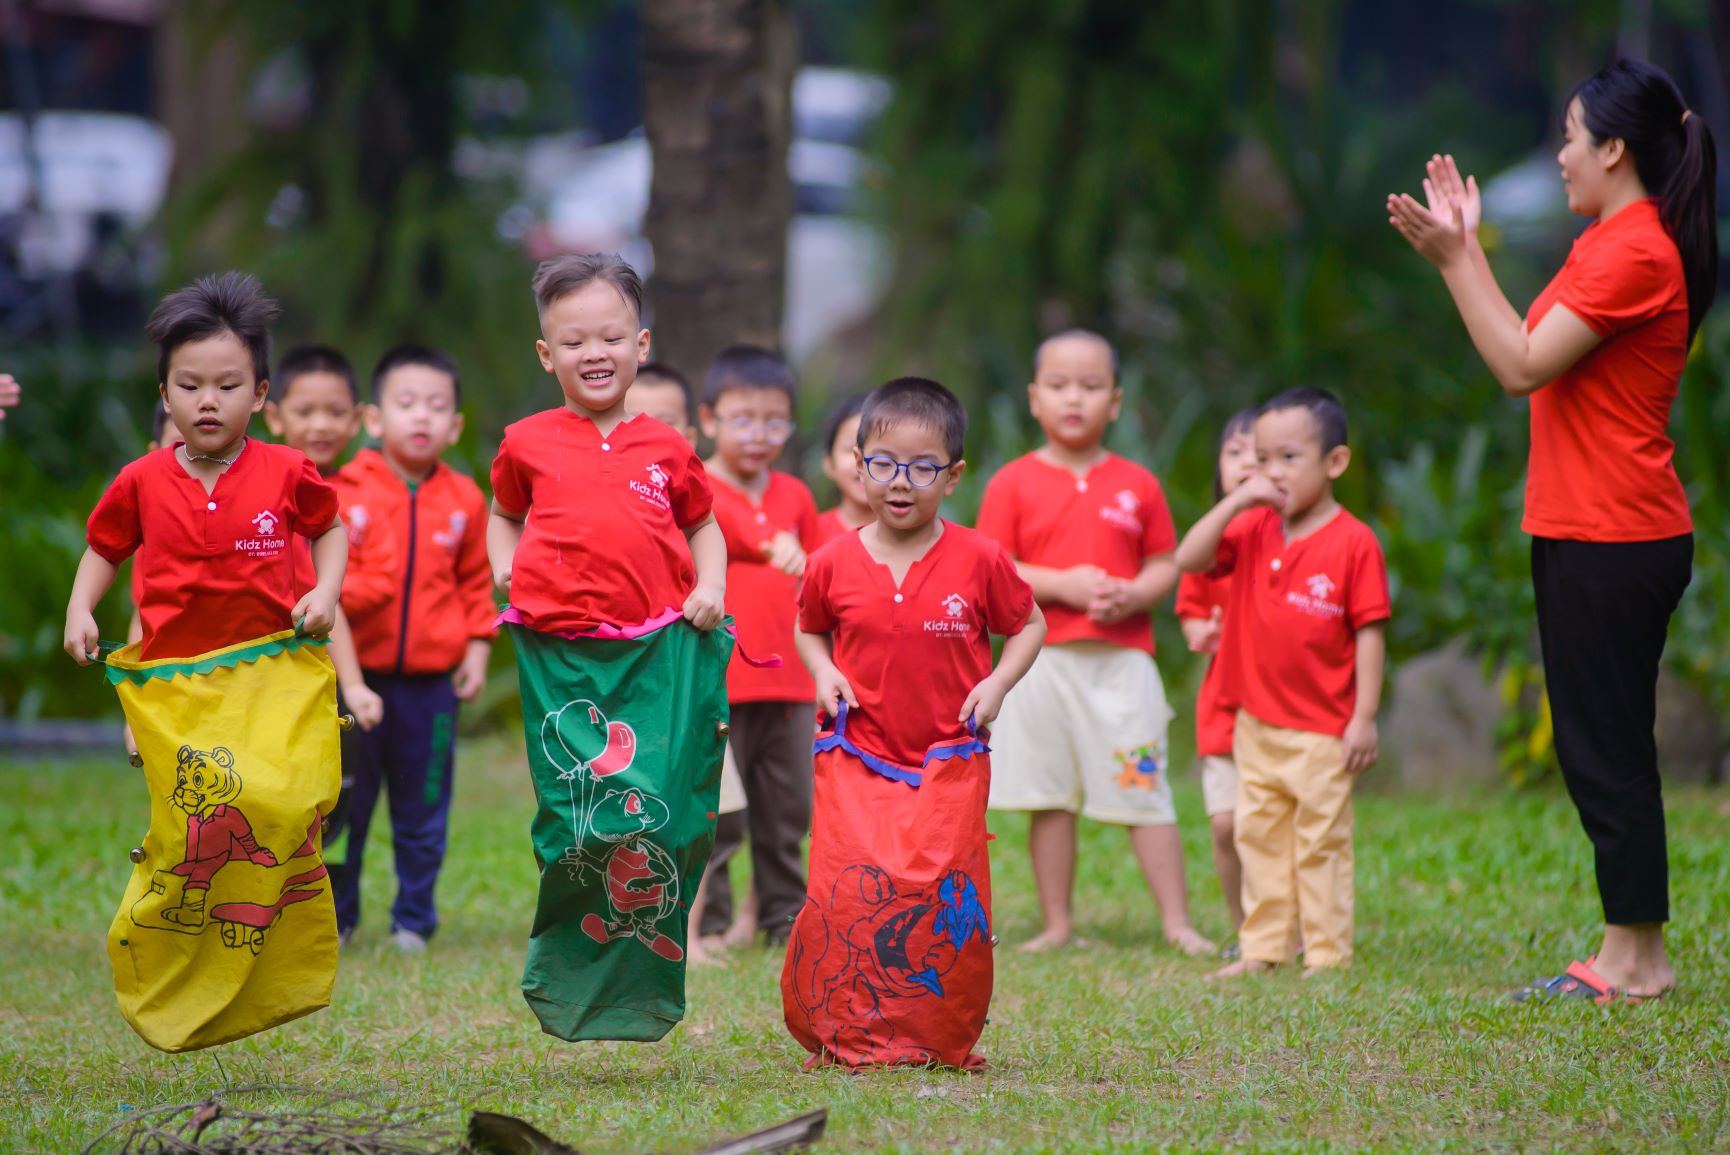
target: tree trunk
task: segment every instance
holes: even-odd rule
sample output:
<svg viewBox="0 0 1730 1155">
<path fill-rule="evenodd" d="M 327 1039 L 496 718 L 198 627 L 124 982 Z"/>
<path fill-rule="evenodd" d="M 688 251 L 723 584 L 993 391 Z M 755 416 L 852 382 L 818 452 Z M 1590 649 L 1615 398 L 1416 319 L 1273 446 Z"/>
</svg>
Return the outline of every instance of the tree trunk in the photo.
<svg viewBox="0 0 1730 1155">
<path fill-rule="evenodd" d="M 729 344 L 747 342 L 778 348 L 780 344 L 791 189 L 787 174 L 787 153 L 791 132 L 791 84 L 797 56 L 795 26 L 786 0 L 646 0 L 643 6 L 644 119 L 654 169 L 645 231 L 655 253 L 651 289 L 656 357 L 699 379 L 714 355 Z"/>
</svg>

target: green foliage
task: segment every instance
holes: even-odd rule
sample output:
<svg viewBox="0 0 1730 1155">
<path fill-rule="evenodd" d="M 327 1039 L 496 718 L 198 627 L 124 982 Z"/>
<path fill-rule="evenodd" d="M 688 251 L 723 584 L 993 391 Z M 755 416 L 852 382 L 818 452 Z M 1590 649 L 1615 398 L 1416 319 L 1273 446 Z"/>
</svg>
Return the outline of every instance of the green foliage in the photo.
<svg viewBox="0 0 1730 1155">
<path fill-rule="evenodd" d="M 1679 901 L 1671 944 L 1682 987 L 1665 1002 L 1637 1007 L 1509 1006 L 1500 994 L 1583 955 L 1601 913 L 1590 885 L 1590 849 L 1565 798 L 1502 792 L 1446 803 L 1365 791 L 1357 801 L 1358 963 L 1350 972 L 1306 982 L 1290 972 L 1224 989 L 1201 980 L 1216 961 L 1186 959 L 1161 944 L 1157 915 L 1121 830 L 1082 823 L 1076 913 L 1087 948 L 1034 956 L 1013 949 L 1040 925 L 1021 816 L 993 815 L 993 931 L 1001 936 L 982 1076 L 939 1071 L 807 1072 L 780 1019 L 780 955 L 754 948 L 689 976 L 690 1015 L 662 1043 L 569 1045 L 540 1033 L 518 990 L 537 877 L 527 829 L 534 805 L 518 735 L 508 742 L 459 744 L 448 864 L 439 886 L 441 928 L 425 956 L 403 957 L 388 944 L 388 908 L 395 887 L 383 814 L 374 821 L 358 936 L 343 951 L 332 1007 L 246 1041 L 185 1056 L 150 1052 L 117 1015 L 102 946 L 148 806 L 141 777 L 118 760 L 22 765 L 0 759 L 0 837 L 8 849 L 0 896 L 14 948 L 0 972 L 0 1067 L 9 1075 L 0 1150 L 78 1152 L 103 1128 L 158 1105 L 199 1100 L 225 1085 L 304 1085 L 370 1095 L 398 1105 L 506 1111 L 587 1152 L 689 1151 L 818 1106 L 830 1109 L 828 1151 L 1722 1151 L 1730 1141 L 1723 1091 L 1724 1005 L 1730 997 L 1730 854 L 1717 797 L 1693 788 L 1666 792 Z M 1227 934 L 1195 783 L 1176 785 L 1192 907 L 1200 930 L 1218 939 Z"/>
</svg>

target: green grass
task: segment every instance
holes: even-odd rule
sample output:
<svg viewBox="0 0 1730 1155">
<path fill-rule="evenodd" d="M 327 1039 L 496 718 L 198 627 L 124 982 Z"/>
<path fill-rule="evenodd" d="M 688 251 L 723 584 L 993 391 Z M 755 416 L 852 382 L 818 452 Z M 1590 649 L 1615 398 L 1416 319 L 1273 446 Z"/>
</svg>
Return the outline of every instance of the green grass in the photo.
<svg viewBox="0 0 1730 1155">
<path fill-rule="evenodd" d="M 531 797 L 519 751 L 495 741 L 468 745 L 461 762 L 451 855 L 440 893 L 445 927 L 426 958 L 403 959 L 385 943 L 389 855 L 373 854 L 364 880 L 369 916 L 343 963 L 332 1008 L 239 1044 L 182 1057 L 156 1054 L 129 1031 L 115 1008 L 103 942 L 147 808 L 140 779 L 121 762 L 0 764 L 5 853 L 0 870 L 0 1150 L 74 1152 L 129 1110 L 192 1100 L 225 1085 L 269 1082 L 363 1092 L 396 1104 L 473 1107 L 516 1113 L 589 1152 L 681 1151 L 823 1105 L 831 1111 L 828 1150 L 1347 1150 L 1729 1150 L 1730 858 L 1724 793 L 1671 792 L 1671 845 L 1677 920 L 1670 939 L 1684 986 L 1667 1002 L 1643 1007 L 1508 1006 L 1502 991 L 1585 953 L 1598 914 L 1586 841 L 1563 797 L 1496 794 L 1451 803 L 1367 792 L 1359 802 L 1358 966 L 1313 983 L 1282 974 L 1222 991 L 1201 982 L 1207 966 L 1167 951 L 1121 834 L 1087 830 L 1078 906 L 1089 948 L 1033 958 L 1000 948 L 996 998 L 981 1049 L 994 1064 L 988 1074 L 801 1072 L 802 1053 L 780 1027 L 777 959 L 760 950 L 690 979 L 690 1017 L 661 1044 L 570 1045 L 542 1036 L 516 990 L 535 884 L 527 830 Z M 1021 820 L 995 821 L 996 927 L 1009 945 L 1037 929 Z M 1181 786 L 1191 896 L 1203 931 L 1218 937 L 1227 929 L 1205 848 L 1198 790 Z"/>
</svg>

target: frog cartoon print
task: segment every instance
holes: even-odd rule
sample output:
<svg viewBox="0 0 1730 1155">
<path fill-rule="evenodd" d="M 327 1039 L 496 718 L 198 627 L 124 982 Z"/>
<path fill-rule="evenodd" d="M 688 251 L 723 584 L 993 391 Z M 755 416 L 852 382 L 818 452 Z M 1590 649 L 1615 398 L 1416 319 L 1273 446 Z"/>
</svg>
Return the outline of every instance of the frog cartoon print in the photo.
<svg viewBox="0 0 1730 1155">
<path fill-rule="evenodd" d="M 559 770 L 558 780 L 566 782 L 573 843 L 557 861 L 568 869 L 572 880 L 581 882 L 593 875 L 601 881 L 607 905 L 607 916 L 591 912 L 580 921 L 582 932 L 599 944 L 632 938 L 659 956 L 675 963 L 684 959 L 684 950 L 664 928 L 679 924 L 680 877 L 672 856 L 650 835 L 666 826 L 671 813 L 664 801 L 636 787 L 617 787 L 607 781 L 632 766 L 636 750 L 636 734 L 627 722 L 610 720 L 595 702 L 579 698 L 546 715 L 542 729 L 543 748 L 550 763 Z"/>
</svg>

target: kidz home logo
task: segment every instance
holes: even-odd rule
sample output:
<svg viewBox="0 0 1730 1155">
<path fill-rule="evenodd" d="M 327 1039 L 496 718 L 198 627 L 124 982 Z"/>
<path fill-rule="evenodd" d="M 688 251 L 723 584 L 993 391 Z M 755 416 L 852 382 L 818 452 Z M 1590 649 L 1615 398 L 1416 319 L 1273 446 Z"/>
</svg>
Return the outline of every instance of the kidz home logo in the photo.
<svg viewBox="0 0 1730 1155">
<path fill-rule="evenodd" d="M 1139 517 L 1140 499 L 1133 491 L 1125 489 L 1117 492 L 1109 502 L 1101 505 L 1099 512 L 1101 517 L 1116 527 L 1139 535 L 1143 527 Z"/>
<path fill-rule="evenodd" d="M 663 510 L 670 510 L 670 500 L 666 492 L 669 475 L 660 463 L 652 462 L 647 466 L 648 483 L 633 479 L 627 483 L 630 490 L 642 499 Z"/>
<path fill-rule="evenodd" d="M 280 534 L 281 520 L 272 510 L 264 509 L 250 519 L 256 533 L 253 537 L 235 539 L 234 551 L 264 556 L 273 556 L 285 548 L 287 542 Z"/>
<path fill-rule="evenodd" d="M 956 593 L 951 593 L 941 601 L 945 617 L 928 619 L 923 622 L 922 627 L 926 633 L 950 636 L 965 637 L 974 633 L 975 625 L 968 617 L 968 604 L 965 598 Z"/>
<path fill-rule="evenodd" d="M 453 510 L 448 516 L 446 528 L 437 531 L 432 535 L 435 543 L 452 552 L 456 552 L 460 546 L 467 528 L 468 520 L 466 512 Z"/>
<path fill-rule="evenodd" d="M 1344 607 L 1331 599 L 1337 590 L 1337 584 L 1324 573 L 1316 573 L 1307 578 L 1304 583 L 1308 590 L 1307 594 L 1294 590 L 1287 591 L 1287 603 L 1300 612 L 1312 616 L 1329 619 L 1338 619 L 1344 616 Z"/>
</svg>

